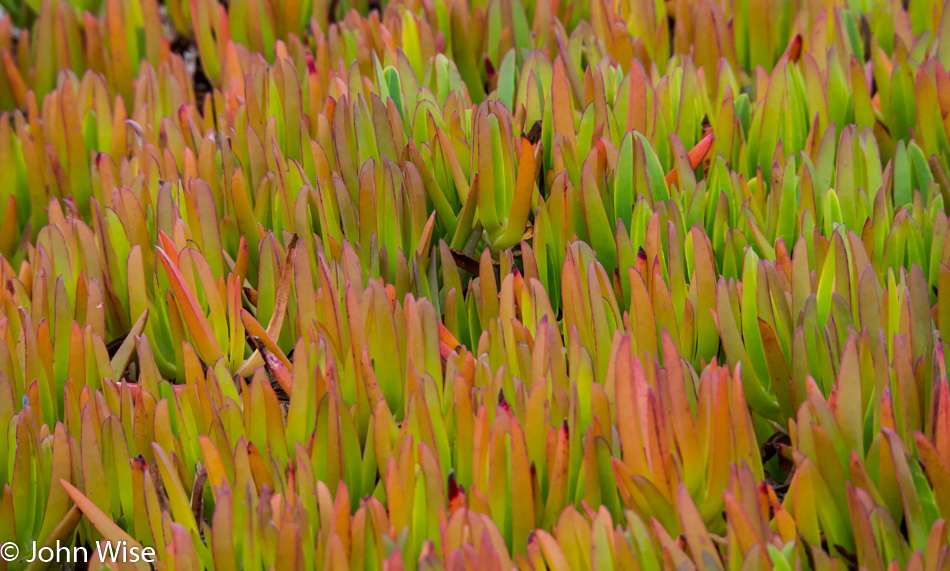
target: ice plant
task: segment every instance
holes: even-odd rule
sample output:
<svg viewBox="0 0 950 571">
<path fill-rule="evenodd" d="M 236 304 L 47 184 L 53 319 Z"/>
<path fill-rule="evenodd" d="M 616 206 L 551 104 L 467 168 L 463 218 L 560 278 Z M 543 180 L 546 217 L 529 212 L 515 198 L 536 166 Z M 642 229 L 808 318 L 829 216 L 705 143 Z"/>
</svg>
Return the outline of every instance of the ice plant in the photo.
<svg viewBox="0 0 950 571">
<path fill-rule="evenodd" d="M 0 32 L 0 544 L 85 546 L 104 540 L 155 549 L 158 569 L 848 569 L 938 569 L 950 559 L 950 388 L 947 376 L 950 323 L 950 4 L 935 1 L 832 3 L 495 0 L 399 2 L 105 0 L 96 2 L 4 2 Z M 39 562 L 0 561 L 0 570 L 39 569 Z"/>
</svg>

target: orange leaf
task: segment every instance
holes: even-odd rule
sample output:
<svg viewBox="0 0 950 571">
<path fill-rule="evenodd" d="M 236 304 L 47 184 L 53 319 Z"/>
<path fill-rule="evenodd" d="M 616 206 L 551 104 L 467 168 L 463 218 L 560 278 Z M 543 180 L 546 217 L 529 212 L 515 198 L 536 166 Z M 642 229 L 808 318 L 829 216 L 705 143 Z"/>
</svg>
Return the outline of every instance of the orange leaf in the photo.
<svg viewBox="0 0 950 571">
<path fill-rule="evenodd" d="M 711 132 L 699 141 L 693 149 L 689 151 L 688 155 L 692 169 L 695 170 L 699 166 L 711 149 L 715 140 L 714 134 Z M 678 176 L 675 166 L 667 175 L 665 179 L 668 184 L 678 183 Z"/>
<path fill-rule="evenodd" d="M 161 262 L 171 283 L 174 295 L 182 311 L 183 316 L 193 339 L 198 353 L 204 362 L 209 365 L 215 363 L 217 359 L 224 356 L 223 352 L 217 342 L 214 332 L 197 299 L 185 281 L 182 275 L 169 256 L 162 248 L 158 247 L 157 251 Z"/>
<path fill-rule="evenodd" d="M 115 523 L 113 522 L 111 518 L 99 509 L 90 499 L 64 479 L 59 479 L 60 482 L 77 506 L 92 524 L 103 536 L 108 541 L 117 543 L 122 541 L 126 542 L 128 546 L 141 547 L 139 543 Z"/>
<path fill-rule="evenodd" d="M 292 365 L 287 357 L 268 334 L 247 310 L 242 308 L 241 313 L 242 321 L 249 335 L 259 338 L 270 353 L 277 357 L 280 362 L 288 371 L 292 370 Z M 276 375 L 278 381 L 287 395 L 291 395 L 291 383 L 288 377 L 281 375 Z M 247 376 L 243 366 L 239 373 L 243 376 Z"/>
</svg>

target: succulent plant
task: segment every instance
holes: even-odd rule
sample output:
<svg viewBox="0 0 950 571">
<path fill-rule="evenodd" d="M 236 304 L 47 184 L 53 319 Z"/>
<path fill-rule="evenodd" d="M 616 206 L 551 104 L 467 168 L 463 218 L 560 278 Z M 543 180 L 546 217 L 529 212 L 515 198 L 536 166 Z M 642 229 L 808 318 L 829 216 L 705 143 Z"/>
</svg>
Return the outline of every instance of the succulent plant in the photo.
<svg viewBox="0 0 950 571">
<path fill-rule="evenodd" d="M 943 569 L 950 560 L 950 396 L 946 358 L 950 333 L 950 4 L 930 0 L 853 2 L 454 0 L 392 2 L 109 0 L 101 2 L 3 2 L 0 41 L 0 544 L 90 546 L 107 539 L 156 550 L 156 569 Z M 0 571 L 45 568 L 21 559 L 0 562 Z M 91 569 L 125 567 L 95 560 Z"/>
</svg>

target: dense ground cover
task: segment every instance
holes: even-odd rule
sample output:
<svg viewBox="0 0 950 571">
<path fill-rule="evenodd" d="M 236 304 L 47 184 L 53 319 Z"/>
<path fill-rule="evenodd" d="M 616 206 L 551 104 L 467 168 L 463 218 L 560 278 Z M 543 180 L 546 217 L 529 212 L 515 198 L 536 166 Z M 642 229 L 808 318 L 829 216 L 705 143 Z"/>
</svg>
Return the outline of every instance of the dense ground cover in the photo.
<svg viewBox="0 0 950 571">
<path fill-rule="evenodd" d="M 0 542 L 28 557 L 38 545 L 92 546 L 103 539 L 156 550 L 159 569 L 847 569 L 943 569 L 950 566 L 950 396 L 946 368 L 950 321 L 950 6 L 935 0 L 668 0 L 409 0 L 388 4 L 317 0 L 73 0 L 3 0 L 0 41 Z M 0 569 L 44 568 L 16 559 Z"/>
</svg>

